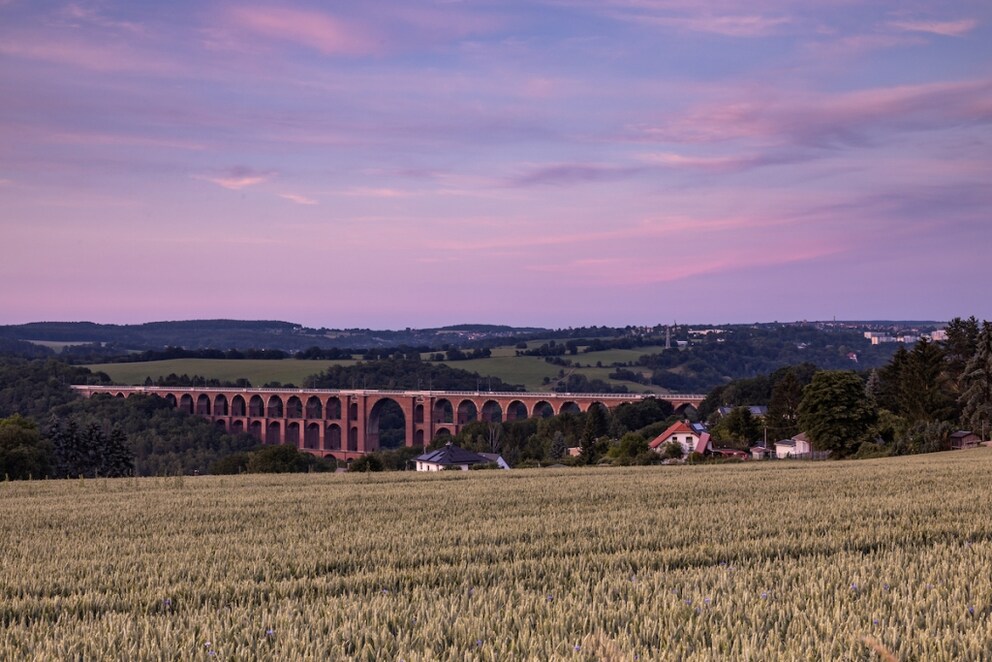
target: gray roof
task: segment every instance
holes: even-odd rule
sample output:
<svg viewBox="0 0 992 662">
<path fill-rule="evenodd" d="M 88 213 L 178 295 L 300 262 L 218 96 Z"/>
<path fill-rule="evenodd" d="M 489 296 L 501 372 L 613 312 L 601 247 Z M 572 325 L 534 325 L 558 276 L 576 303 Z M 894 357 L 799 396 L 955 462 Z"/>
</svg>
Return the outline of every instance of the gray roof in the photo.
<svg viewBox="0 0 992 662">
<path fill-rule="evenodd" d="M 454 445 L 450 441 L 447 444 L 439 449 L 434 450 L 417 457 L 416 461 L 423 462 L 427 462 L 446 466 L 451 465 L 460 465 L 483 464 L 495 461 L 495 459 L 490 459 L 484 454 L 479 454 Z"/>
<path fill-rule="evenodd" d="M 973 435 L 974 434 L 972 431 L 958 430 L 951 434 L 951 438 L 961 438 Z"/>
</svg>

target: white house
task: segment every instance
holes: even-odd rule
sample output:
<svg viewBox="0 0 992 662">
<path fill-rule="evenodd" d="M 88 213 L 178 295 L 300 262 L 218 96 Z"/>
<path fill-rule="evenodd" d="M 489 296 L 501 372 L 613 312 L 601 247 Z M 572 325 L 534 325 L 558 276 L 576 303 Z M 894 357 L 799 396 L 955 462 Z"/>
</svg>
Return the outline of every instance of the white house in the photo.
<svg viewBox="0 0 992 662">
<path fill-rule="evenodd" d="M 792 438 L 775 442 L 775 456 L 780 459 L 800 457 L 809 457 L 812 451 L 811 443 L 805 433 L 800 433 Z"/>
<path fill-rule="evenodd" d="M 667 443 L 677 443 L 682 447 L 683 457 L 695 452 L 702 454 L 712 450 L 709 433 L 703 431 L 684 421 L 679 421 L 671 426 L 655 438 L 649 442 L 649 447 L 657 452 L 661 452 Z"/>
<path fill-rule="evenodd" d="M 449 441 L 446 445 L 439 449 L 421 455 L 416 458 L 416 471 L 439 471 L 449 469 L 460 469 L 465 471 L 474 465 L 495 463 L 502 469 L 509 469 L 509 466 L 500 455 L 489 453 L 476 453 L 454 445 Z"/>
</svg>

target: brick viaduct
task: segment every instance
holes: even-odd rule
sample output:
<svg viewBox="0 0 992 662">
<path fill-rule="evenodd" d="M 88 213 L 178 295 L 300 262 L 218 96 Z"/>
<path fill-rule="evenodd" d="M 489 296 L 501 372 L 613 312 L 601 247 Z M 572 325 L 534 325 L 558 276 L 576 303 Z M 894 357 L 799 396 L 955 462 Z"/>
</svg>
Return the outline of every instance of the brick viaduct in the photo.
<svg viewBox="0 0 992 662">
<path fill-rule="evenodd" d="M 315 455 L 333 455 L 339 459 L 351 459 L 379 448 L 379 423 L 384 404 L 391 401 L 398 405 L 404 416 L 406 446 L 420 446 L 440 435 L 457 434 L 465 424 L 478 420 L 497 422 L 572 412 L 582 412 L 597 404 L 610 408 L 651 397 L 637 394 L 583 394 L 516 392 L 480 392 L 352 390 L 177 387 L 85 386 L 72 387 L 87 397 L 100 394 L 126 398 L 133 394 L 151 394 L 164 398 L 180 410 L 205 417 L 232 433 L 249 432 L 267 444 L 288 444 Z M 663 397 L 678 409 L 692 405 L 698 408 L 705 396 L 669 394 Z"/>
</svg>

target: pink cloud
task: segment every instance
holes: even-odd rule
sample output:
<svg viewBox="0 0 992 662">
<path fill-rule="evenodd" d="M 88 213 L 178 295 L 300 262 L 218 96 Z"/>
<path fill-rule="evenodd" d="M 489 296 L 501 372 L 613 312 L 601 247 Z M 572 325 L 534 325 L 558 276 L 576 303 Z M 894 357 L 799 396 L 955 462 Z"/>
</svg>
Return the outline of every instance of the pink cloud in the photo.
<svg viewBox="0 0 992 662">
<path fill-rule="evenodd" d="M 890 27 L 909 32 L 921 32 L 944 36 L 960 37 L 973 30 L 978 25 L 978 21 L 974 19 L 963 19 L 951 21 L 936 21 L 918 20 L 894 21 L 889 23 Z"/>
<path fill-rule="evenodd" d="M 318 204 L 317 200 L 299 194 L 287 193 L 280 193 L 279 196 L 280 197 L 300 205 L 316 205 Z"/>
<path fill-rule="evenodd" d="M 623 286 L 637 286 L 675 282 L 695 277 L 752 269 L 795 264 L 812 261 L 846 252 L 848 248 L 840 244 L 820 244 L 814 247 L 802 245 L 776 245 L 775 250 L 749 251 L 734 247 L 722 249 L 711 248 L 704 252 L 694 253 L 691 259 L 672 261 L 626 257 L 622 259 L 581 259 L 560 263 L 543 263 L 526 266 L 527 270 L 547 274 L 567 275 L 571 278 L 599 284 Z"/>
<path fill-rule="evenodd" d="M 25 59 L 36 60 L 101 72 L 139 72 L 149 74 L 175 74 L 181 69 L 173 62 L 158 56 L 146 54 L 125 44 L 104 42 L 94 43 L 72 38 L 66 38 L 65 35 L 24 34 L 0 37 L 0 54 Z"/>
<path fill-rule="evenodd" d="M 381 51 L 381 43 L 363 27 L 321 12 L 274 7 L 235 7 L 230 10 L 229 16 L 237 26 L 259 35 L 276 39 L 298 43 L 328 55 L 367 55 Z"/>
<path fill-rule="evenodd" d="M 771 89 L 752 90 L 748 97 L 700 105 L 657 125 L 635 127 L 633 139 L 645 142 L 702 143 L 744 139 L 759 139 L 772 142 L 820 146 L 838 143 L 860 143 L 866 141 L 870 129 L 875 136 L 882 132 L 914 131 L 942 129 L 961 124 L 982 124 L 992 122 L 992 80 L 976 80 L 870 89 L 842 94 L 808 94 L 782 99 Z"/>
<path fill-rule="evenodd" d="M 230 190 L 237 190 L 261 184 L 270 180 L 276 174 L 272 172 L 255 171 L 249 168 L 237 166 L 218 173 L 194 175 L 194 178 L 209 182 Z"/>
</svg>

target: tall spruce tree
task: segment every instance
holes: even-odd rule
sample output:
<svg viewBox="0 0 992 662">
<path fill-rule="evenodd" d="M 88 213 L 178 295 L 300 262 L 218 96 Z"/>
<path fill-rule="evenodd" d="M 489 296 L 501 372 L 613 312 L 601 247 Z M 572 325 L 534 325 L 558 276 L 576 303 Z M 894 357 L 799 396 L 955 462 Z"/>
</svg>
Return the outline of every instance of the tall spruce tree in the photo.
<svg viewBox="0 0 992 662">
<path fill-rule="evenodd" d="M 983 439 L 988 439 L 989 430 L 992 429 L 992 325 L 986 320 L 978 337 L 976 350 L 967 362 L 961 378 L 962 392 L 959 399 L 962 409 L 961 421 L 982 435 Z"/>
<path fill-rule="evenodd" d="M 898 413 L 911 423 L 923 421 L 944 421 L 952 419 L 955 414 L 955 403 L 949 391 L 944 360 L 944 350 L 938 345 L 925 338 L 920 340 L 909 354 L 908 362 L 901 371 L 899 380 Z"/>
</svg>

